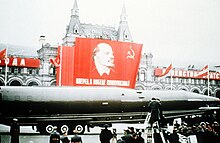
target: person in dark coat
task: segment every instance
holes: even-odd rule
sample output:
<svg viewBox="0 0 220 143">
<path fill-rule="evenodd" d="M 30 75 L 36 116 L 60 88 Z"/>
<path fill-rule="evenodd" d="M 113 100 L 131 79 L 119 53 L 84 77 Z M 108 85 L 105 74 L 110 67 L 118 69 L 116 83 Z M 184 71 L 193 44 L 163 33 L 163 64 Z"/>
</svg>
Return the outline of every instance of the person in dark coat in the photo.
<svg viewBox="0 0 220 143">
<path fill-rule="evenodd" d="M 137 136 L 136 143 L 145 143 L 144 138 L 140 135 L 143 133 L 139 132 L 138 132 Z"/>
<path fill-rule="evenodd" d="M 50 135 L 50 143 L 60 143 L 60 134 L 61 133 L 57 132 L 57 128 L 58 127 L 54 126 L 53 131 Z"/>
<path fill-rule="evenodd" d="M 74 135 L 71 139 L 71 143 L 83 143 L 82 140 L 82 138 L 78 135 L 78 131 L 74 130 L 73 133 L 74 131 Z"/>
<path fill-rule="evenodd" d="M 126 143 L 138 143 L 137 140 L 137 134 L 135 132 L 131 132 L 131 130 L 127 129 L 129 130 L 124 130 L 124 136 L 121 137 L 122 140 Z"/>
<path fill-rule="evenodd" d="M 134 127 L 128 127 L 129 134 L 131 134 L 135 133 Z"/>
<path fill-rule="evenodd" d="M 129 130 L 124 130 L 124 136 L 121 137 L 122 140 L 126 143 L 128 143 L 131 139 L 131 137 L 132 139 L 131 134 Z"/>
<path fill-rule="evenodd" d="M 63 135 L 61 138 L 62 143 L 69 143 L 70 141 L 67 135 L 67 131 L 65 131 L 64 130 Z"/>
<path fill-rule="evenodd" d="M 103 143 L 110 143 L 110 141 L 113 136 L 112 132 L 109 130 L 108 129 L 109 125 L 108 127 L 108 124 L 106 124 L 104 125 L 105 129 L 102 130 L 99 137 L 100 137 L 100 142 Z"/>
<path fill-rule="evenodd" d="M 149 104 L 148 105 L 149 110 L 150 108 L 151 116 L 149 122 L 152 128 L 153 122 L 154 124 L 157 120 L 158 121 L 160 125 L 161 112 L 162 114 L 161 107 L 161 103 L 157 100 L 155 99 L 157 98 L 152 98 Z"/>
<path fill-rule="evenodd" d="M 154 128 L 153 139 L 154 137 L 154 143 L 163 143 L 162 136 L 161 138 L 160 131 L 156 128 Z"/>
<path fill-rule="evenodd" d="M 169 133 L 167 137 L 170 143 L 181 143 L 179 141 L 179 137 L 177 133 L 177 132 L 176 128 L 174 131 L 173 129 L 173 133 Z"/>
<path fill-rule="evenodd" d="M 20 131 L 20 127 L 17 119 L 13 119 L 13 121 L 11 125 L 10 131 L 11 139 L 11 143 L 19 143 L 19 137 Z"/>
</svg>

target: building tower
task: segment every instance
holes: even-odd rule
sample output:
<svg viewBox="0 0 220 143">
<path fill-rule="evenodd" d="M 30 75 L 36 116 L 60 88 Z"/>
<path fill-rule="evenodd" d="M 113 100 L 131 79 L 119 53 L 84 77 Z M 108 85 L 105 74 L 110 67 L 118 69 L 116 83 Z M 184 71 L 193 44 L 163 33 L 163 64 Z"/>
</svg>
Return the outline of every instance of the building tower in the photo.
<svg viewBox="0 0 220 143">
<path fill-rule="evenodd" d="M 67 24 L 66 30 L 66 34 L 64 38 L 63 39 L 63 45 L 69 46 L 73 46 L 74 44 L 75 38 L 82 34 L 81 31 L 81 24 L 79 18 L 79 9 L 77 4 L 77 0 L 75 0 L 74 3 L 73 7 L 71 11 L 71 18 L 69 24 L 68 26 Z"/>
<path fill-rule="evenodd" d="M 46 41 L 45 36 L 40 36 L 39 45 L 40 43 L 40 48 L 41 49 L 37 50 L 38 58 L 40 59 L 41 63 L 41 65 L 39 69 L 39 78 L 41 82 L 41 86 L 55 86 L 55 69 L 52 65 L 49 60 L 51 58 L 55 58 L 57 54 L 57 51 L 58 47 L 56 46 L 52 46 L 48 43 Z"/>
<path fill-rule="evenodd" d="M 126 5 L 123 5 L 122 12 L 120 17 L 120 21 L 118 31 L 118 40 L 121 41 L 125 41 L 132 42 L 132 39 L 130 31 L 128 26 L 127 17 L 125 6 Z"/>
<path fill-rule="evenodd" d="M 75 38 L 78 37 L 94 38 L 105 39 L 123 41 L 132 42 L 132 38 L 128 25 L 127 16 L 126 12 L 125 5 L 123 5 L 122 12 L 120 16 L 120 20 L 118 29 L 117 31 L 115 27 L 110 26 L 98 25 L 94 25 L 90 24 L 80 23 L 79 14 L 79 9 L 77 4 L 77 0 L 74 0 L 74 4 L 72 9 L 71 12 L 71 18 L 69 24 L 66 29 L 66 34 L 64 38 L 63 39 L 63 45 L 69 46 L 73 46 L 75 41 Z"/>
</svg>

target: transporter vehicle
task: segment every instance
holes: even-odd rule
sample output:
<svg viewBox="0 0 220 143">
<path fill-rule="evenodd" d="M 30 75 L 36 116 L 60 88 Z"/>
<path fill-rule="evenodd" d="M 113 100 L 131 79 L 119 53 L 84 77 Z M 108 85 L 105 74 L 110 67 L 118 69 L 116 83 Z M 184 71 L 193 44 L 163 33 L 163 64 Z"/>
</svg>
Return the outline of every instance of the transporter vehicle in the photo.
<svg viewBox="0 0 220 143">
<path fill-rule="evenodd" d="M 178 117 L 182 117 L 188 115 L 204 114 L 207 111 L 211 111 L 208 109 L 219 111 L 220 106 L 220 102 L 218 98 L 207 96 L 185 91 L 174 91 L 138 90 L 116 87 L 82 87 L 78 86 L 72 87 L 20 87 L 0 86 L 0 124 L 11 125 L 13 119 L 17 118 L 20 126 L 37 126 L 37 130 L 42 134 L 47 134 L 52 132 L 53 126 L 57 126 L 59 132 L 67 130 L 71 132 L 74 129 L 78 130 L 81 134 L 85 132 L 85 127 L 103 126 L 104 124 L 121 123 L 144 123 L 148 112 L 148 104 L 152 97 L 159 98 L 161 101 L 165 118 L 170 119 Z"/>
</svg>

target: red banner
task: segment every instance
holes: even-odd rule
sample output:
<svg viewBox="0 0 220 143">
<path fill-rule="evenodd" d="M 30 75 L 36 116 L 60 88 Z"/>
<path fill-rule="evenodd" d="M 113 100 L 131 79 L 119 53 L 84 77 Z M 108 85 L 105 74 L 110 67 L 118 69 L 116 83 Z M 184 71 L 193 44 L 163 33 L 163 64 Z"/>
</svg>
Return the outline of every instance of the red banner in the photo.
<svg viewBox="0 0 220 143">
<path fill-rule="evenodd" d="M 58 47 L 58 57 L 56 57 L 60 59 L 59 64 L 59 66 L 57 66 L 57 72 L 56 77 L 57 85 L 68 86 L 73 86 L 73 81 L 74 65 L 74 47 L 62 46 L 60 47 Z M 61 76 L 60 74 L 61 71 Z"/>
<path fill-rule="evenodd" d="M 38 59 L 32 58 L 28 58 L 12 57 L 7 57 L 9 58 L 0 60 L 0 66 L 5 66 L 7 62 L 8 67 L 9 66 L 10 68 L 10 66 L 21 67 L 38 68 L 40 67 L 40 60 Z"/>
<path fill-rule="evenodd" d="M 194 70 L 180 70 L 174 69 L 171 74 L 172 74 L 173 77 L 183 78 L 187 78 L 202 79 L 208 79 L 208 75 L 209 77 L 209 79 L 218 80 L 220 80 L 220 73 L 218 72 L 211 72 L 207 73 L 209 72 L 205 69 L 204 71 L 204 69 L 199 71 L 198 69 L 198 71 Z M 165 73 L 165 69 L 159 68 L 155 68 L 155 70 L 154 75 L 160 77 L 163 73 L 164 71 Z M 206 71 L 203 73 L 201 72 Z"/>
<path fill-rule="evenodd" d="M 87 38 L 77 38 L 76 40 L 75 47 L 62 47 L 62 59 L 61 63 L 62 73 L 61 77 L 62 85 L 87 86 L 117 86 L 131 88 L 135 88 L 136 78 L 137 74 L 141 56 L 142 44 L 131 43 L 127 42 L 123 42 L 107 40 Z"/>
<path fill-rule="evenodd" d="M 84 38 L 77 38 L 76 42 L 74 64 L 75 64 L 74 69 L 74 85 L 95 86 L 118 86 L 123 87 L 134 88 L 136 81 L 136 77 L 138 70 L 141 55 L 142 45 L 140 44 L 125 42 L 98 39 Z"/>
</svg>

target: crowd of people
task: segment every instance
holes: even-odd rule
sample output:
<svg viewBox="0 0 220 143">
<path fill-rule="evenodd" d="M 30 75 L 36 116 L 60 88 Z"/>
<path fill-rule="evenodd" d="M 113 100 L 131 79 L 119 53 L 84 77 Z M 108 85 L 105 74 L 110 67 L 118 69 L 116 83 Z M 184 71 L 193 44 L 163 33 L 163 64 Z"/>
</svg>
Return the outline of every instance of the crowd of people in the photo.
<svg viewBox="0 0 220 143">
<path fill-rule="evenodd" d="M 120 137 L 122 138 L 118 140 L 120 141 L 120 140 L 122 141 L 117 143 L 143 143 L 145 142 L 143 137 L 142 136 L 142 132 L 138 130 L 135 132 L 134 127 L 128 127 L 128 129 L 126 130 L 124 130 L 124 136 Z"/>
<path fill-rule="evenodd" d="M 82 138 L 79 136 L 77 131 L 75 130 L 73 130 L 74 136 L 73 136 L 69 139 L 67 132 L 68 131 L 63 131 L 63 134 L 60 138 L 60 133 L 56 130 L 57 128 L 55 127 L 53 132 L 51 133 L 50 138 L 50 143 L 60 143 L 60 141 L 63 143 L 83 143 Z"/>
<path fill-rule="evenodd" d="M 144 138 L 141 136 L 142 132 L 140 131 L 136 131 L 135 132 L 134 127 L 128 127 L 128 128 L 124 130 L 124 135 L 122 136 L 118 139 L 117 138 L 117 134 L 115 129 L 113 129 L 113 133 L 109 130 L 107 125 L 106 124 L 105 129 L 102 130 L 100 134 L 100 142 L 103 143 L 144 143 Z"/>
<path fill-rule="evenodd" d="M 192 126 L 187 124 L 188 123 L 182 122 L 181 124 L 177 122 L 173 125 L 173 130 L 168 131 L 163 128 L 153 127 L 153 131 L 154 135 L 153 134 L 154 142 L 157 143 L 165 143 L 163 142 L 170 143 L 199 143 L 220 142 L 220 126 L 219 122 L 216 121 L 211 123 L 207 122 L 201 122 L 200 124 L 196 124 Z M 99 139 L 101 143 L 145 143 L 146 134 L 143 138 L 142 136 L 143 130 L 134 129 L 134 127 L 128 127 L 128 128 L 124 130 L 124 134 L 122 136 L 118 137 L 117 136 L 116 129 L 113 129 L 113 131 L 109 130 L 109 126 L 106 124 L 99 134 Z M 63 136 L 59 139 L 64 143 L 82 143 L 82 139 L 74 130 L 74 136 L 72 136 L 70 140 L 67 135 L 67 132 L 64 132 Z M 163 138 L 161 135 L 162 132 Z M 194 137 L 194 139 L 191 138 Z"/>
<path fill-rule="evenodd" d="M 173 134 L 174 136 L 178 135 L 178 140 L 180 143 L 182 139 L 183 140 L 190 136 L 195 135 L 196 137 L 197 142 L 200 143 L 218 142 L 220 142 L 220 126 L 218 122 L 216 121 L 215 121 L 211 123 L 207 122 L 201 122 L 200 124 L 196 124 L 191 126 L 188 126 L 188 124 L 184 122 L 180 124 L 176 123 L 174 125 Z"/>
<path fill-rule="evenodd" d="M 107 124 L 105 124 L 104 127 L 104 129 L 102 129 L 99 135 L 99 139 L 101 143 L 143 143 L 145 142 L 143 137 L 141 136 L 142 132 L 138 130 L 136 130 L 135 132 L 134 127 L 128 127 L 128 128 L 124 130 L 124 135 L 119 138 L 117 138 L 117 136 L 116 129 L 112 129 L 114 130 L 112 131 L 108 129 L 109 125 Z M 67 132 L 63 132 L 63 135 L 60 137 L 59 133 L 55 130 L 54 131 L 50 136 L 50 143 L 58 143 L 59 141 L 59 140 L 63 143 L 83 143 L 82 138 L 78 135 L 77 131 L 74 130 L 74 136 L 72 136 L 70 140 L 67 134 Z"/>
<path fill-rule="evenodd" d="M 167 130 L 161 130 L 160 127 L 162 127 L 163 122 L 162 107 L 160 100 L 153 97 L 149 103 L 148 107 L 150 110 L 151 116 L 149 120 L 150 127 L 152 127 L 155 122 L 157 122 L 158 126 L 154 128 L 154 139 L 158 140 L 158 143 L 163 142 L 160 134 L 158 133 L 162 132 L 164 137 L 165 142 L 176 143 L 180 143 L 184 142 L 188 143 L 190 139 L 191 136 L 194 136 L 194 141 L 195 139 L 197 143 L 207 143 L 211 141 L 214 142 L 220 142 L 220 127 L 219 122 L 215 121 L 208 123 L 210 122 L 201 122 L 200 124 L 188 125 L 188 124 L 184 122 L 180 124 L 179 125 L 177 121 L 173 126 L 174 128 L 172 132 L 168 132 Z"/>
</svg>

